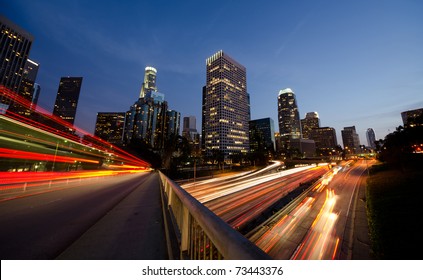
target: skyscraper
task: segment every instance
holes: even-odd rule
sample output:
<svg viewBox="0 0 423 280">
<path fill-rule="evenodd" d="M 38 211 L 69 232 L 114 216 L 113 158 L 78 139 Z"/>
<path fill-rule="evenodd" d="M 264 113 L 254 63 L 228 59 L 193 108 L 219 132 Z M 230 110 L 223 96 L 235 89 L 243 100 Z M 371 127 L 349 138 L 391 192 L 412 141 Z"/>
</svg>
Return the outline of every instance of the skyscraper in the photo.
<svg viewBox="0 0 423 280">
<path fill-rule="evenodd" d="M 174 110 L 167 110 L 166 115 L 166 136 L 177 135 L 179 135 L 180 129 L 180 113 Z"/>
<path fill-rule="evenodd" d="M 33 37 L 31 34 L 4 17 L 0 15 L 0 84 L 18 94 L 22 79 L 25 67 L 30 51 L 32 45 Z M 7 105 L 13 102 L 4 96 L 0 95 L 0 103 Z"/>
<path fill-rule="evenodd" d="M 148 91 L 143 98 L 140 98 L 131 106 L 129 111 L 127 111 L 126 116 L 125 133 L 124 140 L 127 144 L 132 140 L 136 139 L 143 140 L 154 148 L 162 148 L 164 143 L 166 119 L 166 113 L 168 109 L 167 103 L 164 99 L 164 94 L 152 91 Z"/>
<path fill-rule="evenodd" d="M 344 127 L 344 128 L 341 132 L 342 137 L 343 141 L 344 149 L 348 150 L 351 153 L 357 153 L 360 145 L 359 136 L 356 132 L 355 126 L 350 126 L 352 127 Z"/>
<path fill-rule="evenodd" d="M 279 131 L 283 147 L 281 148 L 287 150 L 291 148 L 290 144 L 290 140 L 295 139 L 301 139 L 301 127 L 300 122 L 299 113 L 294 92 L 289 88 L 285 88 L 287 89 L 280 90 L 278 97 L 278 117 Z"/>
<path fill-rule="evenodd" d="M 57 116 L 61 118 L 65 121 L 73 125 L 74 124 L 79 96 L 82 83 L 82 77 L 62 77 L 60 81 L 53 112 L 53 115 Z"/>
<path fill-rule="evenodd" d="M 19 90 L 19 95 L 27 100 L 31 105 L 29 108 L 16 104 L 13 105 L 13 111 L 19 113 L 17 114 L 29 116 L 32 109 L 35 109 L 33 105 L 33 101 L 35 88 L 35 83 L 39 67 L 39 64 L 27 58 L 27 60 L 24 67 L 21 84 Z"/>
<path fill-rule="evenodd" d="M 157 70 L 154 68 L 150 66 L 147 66 L 145 69 L 144 81 L 142 84 L 140 94 L 140 98 L 144 98 L 148 91 L 156 91 L 157 93 L 156 80 Z"/>
<path fill-rule="evenodd" d="M 402 112 L 401 111 L 401 115 L 403 122 L 404 126 L 410 126 L 410 127 L 423 125 L 422 123 L 423 115 L 423 108 L 419 108 L 419 109 L 410 110 Z"/>
<path fill-rule="evenodd" d="M 336 132 L 334 128 L 330 127 L 320 127 L 312 130 L 309 135 L 309 139 L 315 140 L 315 144 L 317 149 L 330 150 L 330 151 L 336 148 L 338 144 L 337 141 Z"/>
<path fill-rule="evenodd" d="M 247 92 L 246 73 L 246 68 L 222 51 L 219 51 L 206 60 L 206 85 L 203 91 L 203 114 L 202 126 L 205 154 L 211 156 L 216 150 L 223 155 L 225 161 L 229 162 L 232 155 L 245 154 L 249 151 L 249 130 L 250 110 L 249 97 Z"/>
<path fill-rule="evenodd" d="M 190 142 L 194 141 L 197 137 L 198 133 L 196 127 L 196 117 L 194 116 L 183 117 L 183 127 L 182 136 L 189 140 Z"/>
<path fill-rule="evenodd" d="M 375 149 L 376 147 L 376 143 L 375 145 L 376 138 L 374 130 L 372 128 L 368 128 L 366 132 L 366 136 L 368 145 L 370 148 Z"/>
<path fill-rule="evenodd" d="M 270 118 L 262 118 L 264 119 L 251 120 L 249 124 L 250 132 L 249 131 L 250 139 L 250 148 L 252 152 L 262 151 L 266 151 L 269 153 L 274 153 L 276 150 L 274 124 L 273 120 Z"/>
<path fill-rule="evenodd" d="M 122 142 L 123 133 L 125 122 L 125 112 L 98 112 L 97 116 L 94 135 L 110 143 L 115 144 L 121 144 Z"/>
<path fill-rule="evenodd" d="M 302 137 L 305 139 L 311 139 L 310 136 L 310 134 L 312 130 L 320 127 L 320 121 L 319 116 L 317 112 L 311 112 L 307 113 L 305 118 L 303 119 L 301 119 L 301 125 Z"/>
<path fill-rule="evenodd" d="M 145 70 L 144 80 L 141 89 L 140 97 L 138 99 L 130 108 L 126 113 L 126 121 L 124 135 L 124 143 L 127 144 L 133 140 L 142 140 L 146 143 L 157 149 L 163 149 L 165 137 L 173 133 L 179 133 L 180 117 L 179 113 L 171 110 L 168 113 L 168 106 L 163 93 L 157 92 L 156 79 L 157 70 L 153 67 L 147 66 Z"/>
<path fill-rule="evenodd" d="M 29 59 L 27 59 L 27 60 L 24 67 L 20 89 L 20 94 L 26 99 L 32 102 L 34 91 L 34 86 L 36 79 L 39 67 L 39 64 Z"/>
</svg>

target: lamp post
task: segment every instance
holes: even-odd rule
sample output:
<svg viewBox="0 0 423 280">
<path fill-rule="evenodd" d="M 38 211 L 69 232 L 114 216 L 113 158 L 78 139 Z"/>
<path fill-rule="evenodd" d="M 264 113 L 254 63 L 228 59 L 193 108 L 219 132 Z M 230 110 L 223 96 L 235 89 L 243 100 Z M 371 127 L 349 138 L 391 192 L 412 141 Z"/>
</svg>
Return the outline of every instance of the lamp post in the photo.
<svg viewBox="0 0 423 280">
<path fill-rule="evenodd" d="M 56 158 L 57 156 L 59 142 L 57 142 L 56 145 L 54 157 L 52 168 L 52 171 L 54 171 Z"/>
<path fill-rule="evenodd" d="M 52 171 L 54 171 L 55 167 L 55 163 L 57 155 L 59 143 L 59 141 L 57 141 L 55 151 L 53 163 L 52 167 Z M 67 140 L 64 140 L 64 143 L 67 143 Z"/>
</svg>

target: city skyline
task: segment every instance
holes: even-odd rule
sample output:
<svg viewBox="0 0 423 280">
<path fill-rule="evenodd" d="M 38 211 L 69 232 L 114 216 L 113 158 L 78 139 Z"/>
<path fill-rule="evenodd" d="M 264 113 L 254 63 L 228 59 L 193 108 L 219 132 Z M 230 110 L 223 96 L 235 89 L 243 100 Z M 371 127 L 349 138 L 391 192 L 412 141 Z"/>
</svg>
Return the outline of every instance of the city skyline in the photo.
<svg viewBox="0 0 423 280">
<path fill-rule="evenodd" d="M 222 49 L 246 67 L 251 106 L 251 120 L 269 117 L 277 121 L 277 98 L 279 90 L 289 87 L 295 92 L 301 120 L 309 112 L 318 112 L 322 126 L 335 127 L 338 139 L 344 127 L 355 126 L 361 143 L 365 143 L 367 128 L 373 128 L 378 140 L 402 125 L 400 112 L 423 107 L 422 88 L 423 59 L 420 54 L 423 44 L 422 18 L 423 4 L 417 1 L 399 1 L 339 3 L 334 2 L 293 4 L 282 1 L 267 1 L 260 6 L 252 1 L 231 1 L 218 6 L 186 1 L 179 3 L 155 2 L 135 2 L 125 6 L 114 3 L 107 5 L 97 5 L 93 2 L 53 2 L 2 1 L 2 14 L 34 36 L 29 58 L 40 64 L 36 83 L 41 85 L 40 106 L 52 112 L 58 84 L 62 76 L 84 76 L 75 124 L 79 127 L 93 134 L 97 112 L 110 112 L 125 111 L 139 94 L 146 66 L 152 66 L 159 72 L 158 91 L 165 92 L 170 107 L 181 113 L 182 117 L 193 115 L 198 119 L 197 124 L 201 122 L 201 105 L 202 87 L 205 83 L 205 58 Z M 236 17 L 228 22 L 227 14 Z M 158 13 L 161 20 L 155 20 Z"/>
</svg>

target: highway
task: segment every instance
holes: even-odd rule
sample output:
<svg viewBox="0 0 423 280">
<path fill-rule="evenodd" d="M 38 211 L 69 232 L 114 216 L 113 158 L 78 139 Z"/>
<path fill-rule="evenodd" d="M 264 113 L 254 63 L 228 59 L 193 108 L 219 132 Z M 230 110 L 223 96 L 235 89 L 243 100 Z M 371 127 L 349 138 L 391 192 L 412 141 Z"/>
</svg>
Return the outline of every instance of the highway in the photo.
<svg viewBox="0 0 423 280">
<path fill-rule="evenodd" d="M 103 177 L 97 180 L 86 180 L 79 186 L 27 196 L 0 202 L 0 222 L 1 226 L 0 237 L 0 255 L 1 259 L 94 259 L 166 259 L 167 255 L 162 253 L 161 245 L 147 247 L 145 243 L 149 242 L 153 244 L 165 244 L 164 234 L 162 229 L 160 192 L 158 186 L 158 175 L 150 172 Z M 101 231 L 95 230 L 101 224 Z M 146 207 L 151 205 L 155 207 Z"/>
<path fill-rule="evenodd" d="M 247 174 L 235 177 L 213 179 L 195 184 L 183 185 L 183 187 L 202 203 L 234 228 L 239 229 L 245 226 L 259 216 L 282 198 L 299 187 L 301 184 L 320 177 L 330 169 L 326 166 L 320 166 L 316 167 L 310 166 L 306 166 L 266 175 L 257 175 Z"/>
<path fill-rule="evenodd" d="M 140 172 L 85 179 L 78 179 L 76 183 L 61 189 L 60 185 L 44 192 L 21 195 L 15 198 L 0 201 L 0 222 L 2 226 L 0 233 L 0 259 L 167 259 L 166 240 L 164 235 L 160 191 L 158 183 L 158 174 L 151 172 Z M 254 220 L 273 205 L 304 183 L 321 179 L 307 191 L 301 193 L 286 206 L 261 225 L 245 236 L 274 259 L 351 259 L 354 235 L 354 209 L 357 203 L 357 193 L 368 163 L 360 160 L 353 165 L 351 161 L 343 167 L 330 168 L 326 166 L 307 166 L 269 174 L 249 173 L 232 175 L 184 185 L 185 189 L 234 228 L 239 230 L 249 224 L 255 224 Z"/>
<path fill-rule="evenodd" d="M 353 166 L 347 165 L 334 174 L 330 175 L 305 196 L 300 196 L 295 203 L 270 219 L 257 230 L 249 236 L 250 240 L 275 259 L 346 259 L 351 257 L 353 220 L 351 216 L 354 211 L 355 204 L 354 202 L 361 177 L 366 169 L 367 165 L 366 161 L 359 161 Z"/>
</svg>

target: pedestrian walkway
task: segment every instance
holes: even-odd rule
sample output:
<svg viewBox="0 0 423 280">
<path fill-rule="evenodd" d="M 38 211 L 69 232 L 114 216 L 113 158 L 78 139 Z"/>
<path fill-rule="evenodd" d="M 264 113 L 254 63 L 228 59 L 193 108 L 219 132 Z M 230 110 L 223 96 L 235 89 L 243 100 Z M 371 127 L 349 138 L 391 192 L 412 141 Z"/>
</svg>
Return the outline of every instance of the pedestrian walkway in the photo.
<svg viewBox="0 0 423 280">
<path fill-rule="evenodd" d="M 166 236 L 164 228 L 164 223 L 161 196 L 160 179 L 158 174 L 152 172 L 149 177 L 102 218 L 61 254 L 56 259 L 103 260 L 129 260 L 133 259 L 138 260 L 161 260 L 169 258 L 167 249 Z"/>
<path fill-rule="evenodd" d="M 371 259 L 371 250 L 370 245 L 371 243 L 369 233 L 369 229 L 367 216 L 366 199 L 366 182 L 367 176 L 363 176 L 360 181 L 359 189 L 356 203 L 357 203 L 355 210 L 354 233 L 353 245 L 351 258 L 354 260 L 367 260 Z"/>
</svg>

